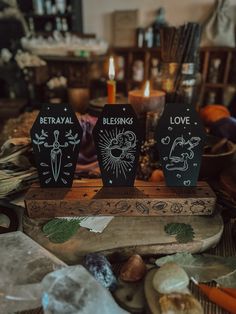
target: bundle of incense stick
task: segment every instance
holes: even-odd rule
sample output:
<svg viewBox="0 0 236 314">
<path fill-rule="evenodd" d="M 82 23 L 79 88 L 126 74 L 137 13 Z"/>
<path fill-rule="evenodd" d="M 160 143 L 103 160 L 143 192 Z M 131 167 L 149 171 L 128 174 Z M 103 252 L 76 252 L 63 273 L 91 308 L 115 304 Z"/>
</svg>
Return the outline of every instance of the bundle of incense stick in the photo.
<svg viewBox="0 0 236 314">
<path fill-rule="evenodd" d="M 31 183 L 36 182 L 38 179 L 36 168 L 31 164 L 32 154 L 32 149 L 29 138 L 12 138 L 5 142 L 1 149 L 0 156 L 0 198 L 3 198 L 21 191 L 25 190 L 29 187 Z"/>
<path fill-rule="evenodd" d="M 177 70 L 175 75 L 173 79 L 174 92 L 172 94 L 172 98 L 175 98 L 179 96 L 179 93 L 178 93 L 182 79 L 182 64 L 194 64 L 196 69 L 196 65 L 198 54 L 198 50 L 200 42 L 201 29 L 199 23 L 187 23 L 177 28 L 175 27 L 166 27 L 161 29 L 161 55 L 163 63 L 173 63 L 177 64 Z"/>
</svg>

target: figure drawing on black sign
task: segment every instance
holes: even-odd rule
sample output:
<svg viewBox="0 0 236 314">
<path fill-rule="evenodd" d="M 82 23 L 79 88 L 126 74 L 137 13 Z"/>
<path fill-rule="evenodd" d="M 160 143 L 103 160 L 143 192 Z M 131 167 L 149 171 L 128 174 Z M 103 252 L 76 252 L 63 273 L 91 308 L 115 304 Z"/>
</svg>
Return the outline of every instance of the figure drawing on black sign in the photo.
<svg viewBox="0 0 236 314">
<path fill-rule="evenodd" d="M 192 137 L 191 139 L 187 140 L 184 139 L 183 135 L 181 136 L 176 138 L 174 141 L 170 150 L 169 156 L 169 160 L 170 162 L 166 165 L 166 169 L 172 171 L 176 170 L 181 171 L 187 171 L 189 166 L 188 161 L 193 159 L 194 157 L 194 153 L 193 148 L 200 144 L 201 138 L 199 137 Z M 166 144 L 166 142 L 162 141 L 163 144 Z"/>
<path fill-rule="evenodd" d="M 104 167 L 107 171 L 112 171 L 116 176 L 117 179 L 120 173 L 126 178 L 127 172 L 132 171 L 131 167 L 135 160 L 135 153 L 137 141 L 135 133 L 131 131 L 120 130 L 118 129 L 114 129 L 110 131 L 105 130 L 105 131 L 101 130 L 99 136 L 100 137 L 99 144 L 101 148 L 102 160 Z"/>
<path fill-rule="evenodd" d="M 59 130 L 54 130 L 53 134 L 54 136 L 54 140 L 52 144 L 50 146 L 47 141 L 46 143 L 45 141 L 47 137 L 48 139 L 48 134 L 43 131 L 45 130 L 42 130 L 42 136 L 37 135 L 39 134 L 35 134 L 35 139 L 33 139 L 33 141 L 38 147 L 39 153 L 40 151 L 40 145 L 42 145 L 46 148 L 51 148 L 50 153 L 51 168 L 52 176 L 55 182 L 57 182 L 61 172 L 62 164 L 62 154 L 63 156 L 62 148 L 68 147 L 70 143 L 72 146 L 73 144 L 73 151 L 75 147 L 80 141 L 78 138 L 78 134 L 76 133 L 73 137 L 71 129 L 66 135 L 67 140 L 68 138 L 68 143 L 66 140 L 64 144 L 59 143 L 59 137 L 60 133 Z M 43 167 L 50 167 L 50 165 L 46 163 L 42 162 L 39 164 Z M 52 178 L 50 178 L 52 177 L 46 178 L 45 184 L 50 182 Z M 66 168 L 70 168 L 72 165 L 72 163 L 69 163 L 64 166 Z M 66 179 L 62 178 L 61 177 L 61 181 L 65 184 L 67 183 Z M 42 174 L 46 176 L 47 175 L 51 173 L 48 171 L 46 171 Z M 66 171 L 62 173 L 67 176 L 71 174 L 70 173 Z"/>
<path fill-rule="evenodd" d="M 47 142 L 43 145 L 46 147 L 50 147 L 52 148 L 50 152 L 51 163 L 51 167 L 54 180 L 57 182 L 60 172 L 61 168 L 62 152 L 61 148 L 66 147 L 68 147 L 68 142 L 65 142 L 64 145 L 62 145 L 60 144 L 58 139 L 59 135 L 59 131 L 55 129 L 54 134 L 54 141 L 52 145 L 49 145 Z"/>
</svg>

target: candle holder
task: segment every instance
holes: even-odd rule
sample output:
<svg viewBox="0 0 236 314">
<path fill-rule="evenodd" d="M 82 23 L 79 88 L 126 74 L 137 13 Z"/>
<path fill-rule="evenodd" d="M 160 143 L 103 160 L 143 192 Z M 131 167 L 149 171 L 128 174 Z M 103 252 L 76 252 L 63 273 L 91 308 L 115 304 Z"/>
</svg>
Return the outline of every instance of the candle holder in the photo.
<svg viewBox="0 0 236 314">
<path fill-rule="evenodd" d="M 101 172 L 103 184 L 105 186 L 133 186 L 136 174 L 141 144 L 141 138 L 140 129 L 137 117 L 131 105 L 127 104 L 117 104 L 115 105 L 105 105 L 103 110 L 94 128 L 93 133 L 94 140 L 97 152 L 98 160 Z"/>
<path fill-rule="evenodd" d="M 48 104 L 43 107 L 36 119 L 31 130 L 31 136 L 34 153 L 41 187 L 71 187 L 73 180 L 76 165 L 83 131 L 75 114 L 69 105 L 61 104 Z"/>
<path fill-rule="evenodd" d="M 161 91 L 153 90 L 151 90 L 148 96 L 144 96 L 144 92 L 141 90 L 134 90 L 130 91 L 128 96 L 130 104 L 131 104 L 137 115 L 139 117 L 145 116 L 147 112 L 151 112 L 152 111 L 161 114 L 164 108 L 165 102 L 165 92 Z"/>
</svg>

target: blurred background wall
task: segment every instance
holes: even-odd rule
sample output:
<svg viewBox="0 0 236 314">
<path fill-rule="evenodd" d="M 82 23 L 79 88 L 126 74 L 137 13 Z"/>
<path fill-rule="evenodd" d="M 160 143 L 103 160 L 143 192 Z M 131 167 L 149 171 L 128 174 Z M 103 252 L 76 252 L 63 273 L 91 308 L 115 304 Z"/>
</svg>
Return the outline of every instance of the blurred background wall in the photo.
<svg viewBox="0 0 236 314">
<path fill-rule="evenodd" d="M 166 19 L 172 23 L 170 24 L 180 24 L 189 21 L 202 21 L 209 13 L 209 11 L 212 7 L 214 0 L 157 0 L 104 0 L 97 0 L 96 5 L 94 0 L 83 0 L 84 28 L 85 33 L 95 33 L 99 36 L 111 42 L 112 30 L 111 31 L 112 21 L 112 13 L 115 10 L 133 10 L 138 9 L 140 12 L 139 16 L 140 26 L 145 27 L 153 21 L 155 14 L 155 10 L 162 6 L 166 9 Z M 231 0 L 231 4 L 236 7 L 236 0 Z M 234 8 L 234 15 L 236 10 Z"/>
</svg>

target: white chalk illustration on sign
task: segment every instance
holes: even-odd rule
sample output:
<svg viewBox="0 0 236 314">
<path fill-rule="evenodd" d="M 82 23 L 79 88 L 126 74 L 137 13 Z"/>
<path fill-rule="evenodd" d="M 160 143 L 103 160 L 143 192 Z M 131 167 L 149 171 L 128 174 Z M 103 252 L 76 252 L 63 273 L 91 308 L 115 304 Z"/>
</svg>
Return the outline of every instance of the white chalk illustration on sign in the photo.
<svg viewBox="0 0 236 314">
<path fill-rule="evenodd" d="M 191 182 L 190 180 L 186 180 L 185 182 L 184 180 L 184 185 L 186 186 L 190 186 Z"/>
<path fill-rule="evenodd" d="M 79 135 L 77 132 L 74 136 L 72 133 L 72 131 L 71 128 L 67 134 L 66 132 L 66 136 L 69 141 L 69 144 L 73 145 L 73 152 L 74 150 L 76 146 L 76 145 L 80 143 Z"/>
<path fill-rule="evenodd" d="M 68 144 L 73 145 L 73 152 L 74 150 L 76 145 L 80 143 L 80 139 L 78 139 L 79 135 L 76 133 L 74 136 L 71 129 L 67 134 L 66 132 L 66 138 L 68 139 L 68 143 L 67 141 L 63 144 L 62 145 L 59 141 L 59 137 L 60 133 L 59 130 L 54 130 L 53 134 L 54 136 L 54 140 L 52 144 L 50 146 L 47 141 L 46 143 L 45 141 L 48 137 L 48 133 L 41 129 L 41 133 L 40 137 L 36 132 L 35 135 L 35 139 L 33 139 L 33 141 L 38 147 L 39 153 L 40 151 L 40 145 L 42 145 L 46 148 L 51 148 L 50 152 L 51 169 L 52 173 L 52 177 L 46 178 L 45 183 L 47 184 L 51 181 L 53 176 L 54 181 L 57 182 L 61 171 L 62 159 L 62 148 L 68 147 L 70 145 Z M 39 164 L 43 167 L 50 167 L 47 163 L 42 162 Z M 64 168 L 68 168 L 72 167 L 73 163 L 67 163 L 64 167 Z M 62 172 L 65 176 L 69 176 L 71 172 L 65 171 Z M 65 184 L 66 184 L 68 183 L 66 179 L 62 178 L 61 177 L 61 181 Z M 47 175 L 51 173 L 49 171 L 45 171 L 42 175 Z"/>
<path fill-rule="evenodd" d="M 116 128 L 110 131 L 105 130 L 99 134 L 100 139 L 99 140 L 99 146 L 101 149 L 102 161 L 104 168 L 108 171 L 112 171 L 115 175 L 117 179 L 121 173 L 126 179 L 126 174 L 129 170 L 129 169 L 133 164 L 135 160 L 135 154 L 137 141 L 135 133 L 131 131 L 120 130 Z"/>
<path fill-rule="evenodd" d="M 165 137 L 161 139 L 162 144 L 167 145 L 170 143 L 170 137 L 168 136 Z"/>
<path fill-rule="evenodd" d="M 36 133 L 35 134 L 35 139 L 33 139 L 33 143 L 37 145 L 39 151 L 40 153 L 40 145 L 44 144 L 44 140 L 48 137 L 48 133 L 44 131 L 44 128 L 43 130 L 42 128 L 41 133 L 40 135 Z"/>
<path fill-rule="evenodd" d="M 185 140 L 183 136 L 179 136 L 181 137 L 178 137 L 174 140 L 170 150 L 169 157 L 169 162 L 166 166 L 166 169 L 172 171 L 176 170 L 180 171 L 184 171 L 188 170 L 188 161 L 193 159 L 194 157 L 194 153 L 193 148 L 200 144 L 201 138 L 199 137 L 193 137 L 189 140 Z M 170 137 L 166 137 L 161 139 L 162 144 L 167 145 L 170 143 L 169 138 Z"/>
<path fill-rule="evenodd" d="M 66 147 L 68 147 L 68 142 L 64 142 L 66 143 L 63 145 L 60 144 L 58 139 L 59 135 L 60 134 L 58 130 L 55 130 L 54 133 L 54 141 L 52 145 L 50 145 L 46 142 L 45 144 L 44 142 L 44 146 L 48 148 L 52 148 L 50 152 L 51 163 L 51 167 L 54 180 L 57 182 L 61 169 L 62 152 L 61 148 Z"/>
</svg>

